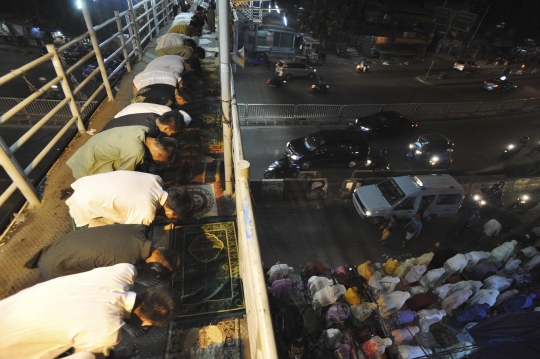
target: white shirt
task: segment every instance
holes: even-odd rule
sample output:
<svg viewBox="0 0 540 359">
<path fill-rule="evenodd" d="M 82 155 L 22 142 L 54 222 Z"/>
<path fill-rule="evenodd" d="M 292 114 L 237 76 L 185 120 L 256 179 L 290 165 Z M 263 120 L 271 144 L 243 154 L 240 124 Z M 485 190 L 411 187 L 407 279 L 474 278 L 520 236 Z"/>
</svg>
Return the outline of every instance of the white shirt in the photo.
<svg viewBox="0 0 540 359">
<path fill-rule="evenodd" d="M 154 69 L 146 70 L 140 73 L 134 78 L 133 83 L 135 87 L 139 90 L 147 86 L 155 84 L 165 84 L 170 85 L 176 87 L 181 78 L 176 71 L 168 69 L 162 68 L 156 68 Z"/>
<path fill-rule="evenodd" d="M 162 36 L 157 39 L 156 51 L 162 49 L 162 48 L 180 46 L 184 45 L 184 41 L 185 39 L 189 39 L 190 37 L 184 34 L 173 33 L 169 33 L 167 34 Z"/>
<path fill-rule="evenodd" d="M 76 352 L 90 352 L 107 356 L 109 352 L 121 339 L 121 329 L 124 324 L 124 318 L 129 318 L 135 302 L 136 293 L 130 291 L 137 273 L 133 265 L 124 263 L 108 267 L 97 268 L 88 272 L 56 278 L 30 287 L 0 301 L 0 312 L 2 316 L 0 328 L 0 358 L 27 359 L 52 359 L 74 346 Z"/>
<path fill-rule="evenodd" d="M 156 69 L 166 69 L 174 71 L 179 75 L 183 73 L 184 69 L 184 59 L 177 55 L 164 55 L 153 60 L 146 66 L 145 71 Z"/>
<path fill-rule="evenodd" d="M 502 226 L 501 225 L 498 221 L 494 219 L 491 219 L 485 223 L 484 226 L 484 233 L 489 236 L 496 236 L 498 235 L 500 231 Z"/>
<path fill-rule="evenodd" d="M 170 107 L 162 105 L 149 103 L 135 103 L 129 105 L 113 117 L 116 118 L 121 117 L 126 115 L 144 113 L 154 113 L 160 115 L 164 114 L 165 112 L 172 111 Z"/>
<path fill-rule="evenodd" d="M 66 202 L 69 207 L 70 214 L 78 227 L 88 225 L 93 218 L 104 218 L 120 224 L 137 224 L 150 225 L 154 219 L 156 211 L 166 203 L 168 193 L 162 189 L 162 179 L 156 175 L 132 171 L 113 171 L 115 172 L 102 173 L 83 177 L 74 182 L 71 187 L 75 190 L 73 194 Z"/>
</svg>

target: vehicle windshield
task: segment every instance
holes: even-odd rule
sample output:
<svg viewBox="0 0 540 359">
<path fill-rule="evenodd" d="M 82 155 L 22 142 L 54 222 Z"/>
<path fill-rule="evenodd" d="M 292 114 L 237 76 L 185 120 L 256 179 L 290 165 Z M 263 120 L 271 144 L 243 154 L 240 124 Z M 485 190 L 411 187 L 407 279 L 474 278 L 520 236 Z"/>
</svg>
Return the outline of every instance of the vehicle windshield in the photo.
<svg viewBox="0 0 540 359">
<path fill-rule="evenodd" d="M 393 205 L 405 197 L 405 195 L 402 190 L 395 181 L 394 179 L 390 179 L 380 183 L 376 185 L 379 190 L 383 196 L 390 205 Z"/>
<path fill-rule="evenodd" d="M 323 144 L 323 140 L 319 133 L 315 133 L 315 134 L 310 135 L 305 138 L 305 146 L 308 150 L 312 152 L 316 150 Z"/>
<path fill-rule="evenodd" d="M 420 145 L 420 147 L 422 147 L 429 143 L 428 139 L 422 136 L 420 136 L 417 141 L 417 143 L 421 144 Z"/>
</svg>

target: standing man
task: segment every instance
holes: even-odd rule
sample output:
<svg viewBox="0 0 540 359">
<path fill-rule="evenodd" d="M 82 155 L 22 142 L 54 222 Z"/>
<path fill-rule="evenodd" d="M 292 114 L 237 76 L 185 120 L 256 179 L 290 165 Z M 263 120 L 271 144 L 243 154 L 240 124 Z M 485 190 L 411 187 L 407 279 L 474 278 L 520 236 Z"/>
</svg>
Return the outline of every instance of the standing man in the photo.
<svg viewBox="0 0 540 359">
<path fill-rule="evenodd" d="M 133 265 L 124 263 L 109 267 L 97 268 L 88 272 L 58 278 L 32 286 L 0 301 L 0 311 L 2 315 L 2 324 L 0 328 L 0 358 L 35 359 L 53 359 L 71 348 L 75 348 L 75 353 L 86 352 L 122 359 L 139 354 L 136 346 L 126 351 L 115 351 L 111 350 L 122 340 L 121 329 L 125 324 L 127 319 L 142 326 L 165 326 L 175 318 L 178 308 L 178 293 L 169 287 L 152 288 L 140 294 L 131 291 L 137 274 Z"/>
<path fill-rule="evenodd" d="M 214 6 L 210 3 L 207 10 L 207 24 L 209 33 L 211 33 L 215 32 L 215 19 Z"/>
<path fill-rule="evenodd" d="M 466 213 L 464 217 L 464 222 L 463 226 L 461 230 L 455 233 L 455 237 L 460 235 L 464 232 L 469 230 L 469 228 L 478 224 L 481 218 L 481 213 L 479 208 L 478 207 L 474 207 L 467 212 Z"/>
<path fill-rule="evenodd" d="M 72 170 L 75 179 L 94 174 L 123 170 L 133 171 L 137 169 L 144 170 L 148 162 L 165 162 L 172 161 L 175 153 L 179 146 L 178 140 L 169 137 L 153 138 L 147 136 L 148 127 L 140 126 L 125 126 L 111 129 L 97 134 L 91 137 L 88 142 L 78 149 L 66 163 Z"/>
<path fill-rule="evenodd" d="M 83 177 L 74 182 L 71 186 L 75 191 L 71 197 L 66 200 L 70 215 L 74 220 L 77 227 L 87 226 L 94 227 L 115 223 L 124 224 L 140 224 L 148 226 L 152 224 L 157 211 L 163 208 L 166 217 L 173 220 L 186 219 L 194 208 L 194 201 L 189 192 L 182 188 L 178 187 L 163 189 L 161 177 L 151 174 L 132 171 L 113 171 L 115 172 L 102 173 Z"/>
<path fill-rule="evenodd" d="M 482 236 L 477 239 L 477 244 L 481 243 L 484 239 L 489 237 L 493 238 L 499 235 L 500 232 L 502 228 L 502 224 L 495 219 L 491 219 L 485 223 L 484 226 L 484 232 Z"/>
<path fill-rule="evenodd" d="M 178 12 L 178 0 L 172 0 L 171 3 L 172 1 L 173 8 L 172 10 L 173 14 L 172 18 L 174 19 L 177 16 Z"/>
<path fill-rule="evenodd" d="M 150 265 L 159 263 L 160 273 L 165 276 L 174 275 L 181 262 L 181 255 L 178 251 L 158 248 L 152 246 L 152 240 L 148 238 L 148 227 L 141 225 L 116 225 L 85 229 L 71 232 L 59 238 L 41 249 L 25 263 L 25 267 L 31 269 L 38 268 L 41 275 L 46 281 L 59 277 L 91 271 L 96 268 L 107 267 L 122 263 L 128 263 L 145 270 L 146 273 L 140 273 L 134 281 L 146 286 L 158 284 L 160 276 L 155 271 L 150 275 Z"/>
<path fill-rule="evenodd" d="M 411 238 L 415 236 L 418 237 L 421 231 L 422 227 L 421 216 L 420 214 L 416 214 L 414 218 L 412 218 L 410 222 L 403 227 L 407 228 L 407 232 L 405 240 L 402 245 L 402 247 L 405 247 L 408 242 Z"/>
</svg>

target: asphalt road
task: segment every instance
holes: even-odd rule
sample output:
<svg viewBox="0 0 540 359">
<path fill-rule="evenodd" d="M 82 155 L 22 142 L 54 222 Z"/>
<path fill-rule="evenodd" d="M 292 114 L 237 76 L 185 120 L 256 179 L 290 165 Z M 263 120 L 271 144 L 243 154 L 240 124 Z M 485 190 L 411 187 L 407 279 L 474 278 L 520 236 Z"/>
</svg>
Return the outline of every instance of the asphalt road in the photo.
<svg viewBox="0 0 540 359">
<path fill-rule="evenodd" d="M 492 170 L 500 168 L 505 165 L 525 163 L 540 159 L 540 155 L 534 156 L 526 156 L 530 148 L 540 140 L 539 121 L 537 113 L 526 115 L 463 120 L 423 122 L 419 124 L 418 133 L 440 133 L 451 139 L 455 143 L 453 155 L 454 162 L 451 168 L 474 172 Z M 288 141 L 305 136 L 309 133 L 324 129 L 342 128 L 347 127 L 345 123 L 339 126 L 275 126 L 257 127 L 243 126 L 242 131 L 245 158 L 251 163 L 251 179 L 261 179 L 269 164 L 279 157 L 285 150 L 285 146 Z M 387 160 L 390 164 L 391 169 L 414 169 L 425 168 L 425 165 L 416 161 L 405 159 L 409 144 L 414 141 L 414 137 L 393 137 L 389 138 L 380 138 L 369 141 L 372 154 L 376 154 L 381 150 L 388 150 Z M 508 144 L 523 135 L 528 135 L 530 139 L 528 147 L 514 158 L 499 163 L 498 158 Z M 338 167 L 312 168 L 321 171 L 323 177 L 340 181 L 350 176 L 352 170 L 345 167 Z"/>
<path fill-rule="evenodd" d="M 347 60 L 329 55 L 328 61 L 331 65 L 325 66 L 321 65 L 315 66 L 318 76 L 323 76 L 330 88 L 330 93 L 311 92 L 310 87 L 317 81 L 306 78 L 292 78 L 285 87 L 278 89 L 269 89 L 265 81 L 271 77 L 273 69 L 270 70 L 263 66 L 247 66 L 233 74 L 239 103 L 263 104 L 273 103 L 278 104 L 370 104 L 405 103 L 473 102 L 492 101 L 540 97 L 540 74 L 508 75 L 509 79 L 519 87 L 512 93 L 493 94 L 482 89 L 483 81 L 493 77 L 499 77 L 504 67 L 492 65 L 481 66 L 479 73 L 469 76 L 471 74 L 462 74 L 465 83 L 448 86 L 432 86 L 421 83 L 416 77 L 426 75 L 429 63 L 405 65 L 391 64 L 387 66 L 380 64 L 371 64 L 369 73 L 355 74 L 355 59 Z M 430 73 L 436 75 L 443 71 L 454 74 L 451 63 L 438 59 Z"/>
</svg>

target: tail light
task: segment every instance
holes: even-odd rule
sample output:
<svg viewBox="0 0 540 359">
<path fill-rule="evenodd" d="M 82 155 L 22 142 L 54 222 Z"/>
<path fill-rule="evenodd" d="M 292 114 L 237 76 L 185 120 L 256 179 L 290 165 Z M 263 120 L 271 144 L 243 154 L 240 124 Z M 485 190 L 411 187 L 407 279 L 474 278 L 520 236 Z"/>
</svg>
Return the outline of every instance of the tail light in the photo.
<svg viewBox="0 0 540 359">
<path fill-rule="evenodd" d="M 270 83 L 272 81 L 269 79 L 268 78 L 267 83 Z"/>
<path fill-rule="evenodd" d="M 487 81 L 488 80 L 484 81 L 484 84 L 488 83 L 487 82 Z"/>
<path fill-rule="evenodd" d="M 453 64 L 455 65 L 453 66 L 457 66 L 457 62 Z"/>
<path fill-rule="evenodd" d="M 494 85 L 495 88 L 499 87 L 499 85 L 495 84 L 497 85 Z"/>
<path fill-rule="evenodd" d="M 524 69 L 526 66 L 525 64 L 521 64 L 523 65 L 520 67 Z"/>
</svg>

